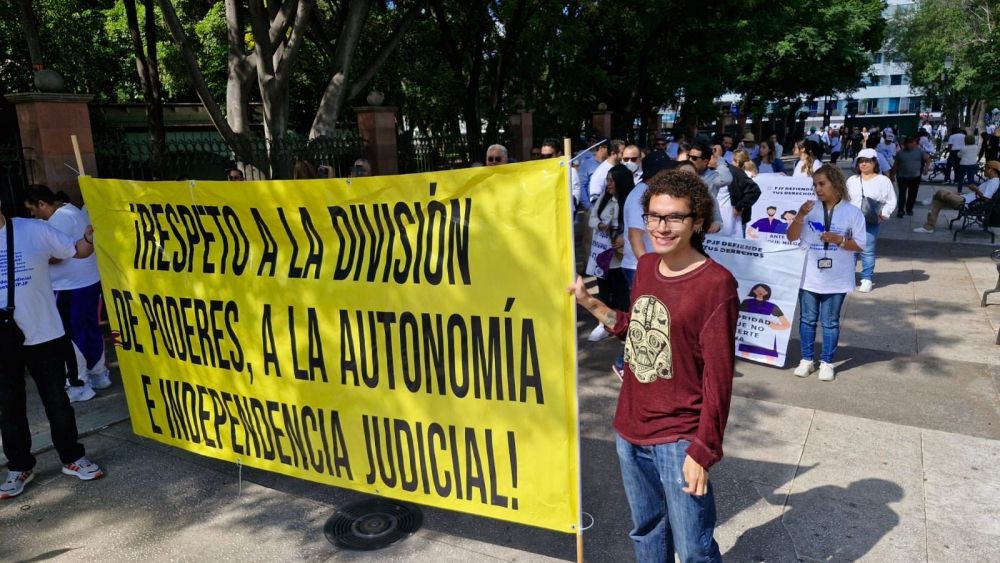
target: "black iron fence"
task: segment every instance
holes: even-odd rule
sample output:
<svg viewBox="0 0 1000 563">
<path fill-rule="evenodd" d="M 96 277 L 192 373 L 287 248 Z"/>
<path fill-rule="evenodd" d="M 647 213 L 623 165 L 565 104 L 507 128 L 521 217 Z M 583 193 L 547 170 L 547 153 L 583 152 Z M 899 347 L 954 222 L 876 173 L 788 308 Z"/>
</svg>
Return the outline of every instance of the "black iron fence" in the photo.
<svg viewBox="0 0 1000 563">
<path fill-rule="evenodd" d="M 216 133 L 168 134 L 165 150 L 158 166 L 154 161 L 151 143 L 145 135 L 132 135 L 121 133 L 94 140 L 99 177 L 142 180 L 187 178 L 205 180 L 226 180 L 226 170 L 237 165 L 248 180 L 268 179 L 272 168 L 277 171 L 275 177 L 290 176 L 296 161 L 303 160 L 309 162 L 315 170 L 323 166 L 331 167 L 336 177 L 346 176 L 350 167 L 361 152 L 360 141 L 356 130 L 345 129 L 337 131 L 335 135 L 310 141 L 302 138 L 293 138 L 275 142 L 260 138 L 251 139 L 243 149 L 244 159 L 240 159 Z"/>
<path fill-rule="evenodd" d="M 488 139 L 484 134 L 482 140 L 482 156 L 470 158 L 468 139 L 466 133 L 433 133 L 413 129 L 398 131 L 397 138 L 399 172 L 404 173 L 411 173 L 444 170 L 468 167 L 474 162 L 482 163 L 485 157 L 485 148 L 496 143 L 508 146 L 508 137 L 506 132 L 500 132 Z"/>
</svg>

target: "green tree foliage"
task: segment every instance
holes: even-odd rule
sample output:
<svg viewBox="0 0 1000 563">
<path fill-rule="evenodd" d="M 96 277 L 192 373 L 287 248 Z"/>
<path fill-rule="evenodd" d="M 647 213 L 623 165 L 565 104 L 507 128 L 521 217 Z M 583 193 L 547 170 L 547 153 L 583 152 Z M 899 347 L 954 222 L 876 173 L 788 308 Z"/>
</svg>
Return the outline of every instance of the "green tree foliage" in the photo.
<svg viewBox="0 0 1000 563">
<path fill-rule="evenodd" d="M 94 94 L 97 101 L 110 102 L 121 101 L 123 94 L 133 98 L 138 92 L 137 87 L 123 86 L 135 84 L 134 66 L 128 67 L 126 63 L 131 61 L 131 50 L 128 41 L 120 42 L 113 40 L 104 30 L 108 10 L 115 2 L 108 0 L 34 0 L 34 4 L 44 64 L 62 74 L 69 91 Z M 0 0 L 0 10 L 6 17 L 0 19 L 0 92 L 31 91 L 33 77 L 24 31 L 21 26 L 18 7 L 15 0 Z"/>
<path fill-rule="evenodd" d="M 915 10 L 899 15 L 892 38 L 893 53 L 909 65 L 909 73 L 912 85 L 935 97 L 944 98 L 947 117 L 955 121 L 965 100 L 972 102 L 973 110 L 966 124 L 971 126 L 979 122 L 983 111 L 990 102 L 996 103 L 1000 96 L 1000 6 L 999 0 L 923 0 Z M 944 63 L 950 57 L 953 67 L 947 70 Z"/>
</svg>

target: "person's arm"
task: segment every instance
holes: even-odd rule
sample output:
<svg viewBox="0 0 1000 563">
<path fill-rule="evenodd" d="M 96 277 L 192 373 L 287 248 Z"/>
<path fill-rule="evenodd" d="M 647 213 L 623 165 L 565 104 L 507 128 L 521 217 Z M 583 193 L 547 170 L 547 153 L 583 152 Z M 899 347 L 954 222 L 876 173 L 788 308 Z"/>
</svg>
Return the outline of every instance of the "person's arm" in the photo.
<svg viewBox="0 0 1000 563">
<path fill-rule="evenodd" d="M 594 317 L 611 331 L 619 321 L 619 316 L 628 314 L 613 310 L 598 299 L 592 296 L 586 288 L 582 277 L 578 275 L 573 285 L 568 288 L 568 292 L 574 294 L 577 303 L 589 311 Z"/>
<path fill-rule="evenodd" d="M 632 249 L 633 254 L 637 260 L 646 253 L 646 250 L 644 238 L 644 232 L 642 229 L 632 228 L 627 228 L 627 234 L 628 242 Z"/>
<path fill-rule="evenodd" d="M 75 245 L 76 253 L 71 257 L 79 259 L 86 258 L 94 253 L 93 230 L 92 226 L 88 224 L 82 237 L 76 241 Z"/>
<path fill-rule="evenodd" d="M 735 333 L 738 314 L 738 300 L 734 290 L 731 297 L 718 304 L 700 331 L 699 342 L 704 363 L 702 369 L 702 404 L 697 431 L 687 450 L 682 470 L 687 486 L 682 490 L 697 497 L 706 494 L 708 485 L 708 470 L 723 457 L 722 447 L 724 432 L 730 409 L 734 368 Z"/>
<path fill-rule="evenodd" d="M 729 164 L 725 162 L 720 162 L 715 170 L 718 175 L 715 185 L 719 188 L 730 185 L 733 181 L 733 175 L 729 168 Z"/>
<path fill-rule="evenodd" d="M 800 207 L 795 219 L 790 223 L 786 232 L 786 238 L 791 242 L 795 242 L 800 239 L 803 227 L 808 214 L 813 208 L 815 204 L 815 200 L 806 200 Z"/>
<path fill-rule="evenodd" d="M 769 326 L 772 330 L 786 330 L 790 328 L 791 324 L 786 315 L 781 315 L 777 317 L 778 320 L 770 323 Z"/>
<path fill-rule="evenodd" d="M 895 211 L 898 201 L 896 191 L 891 181 L 887 177 L 883 187 L 885 197 L 883 206 L 880 212 L 879 221 L 890 218 Z"/>
<path fill-rule="evenodd" d="M 606 177 L 602 179 L 597 172 L 600 170 L 596 170 L 591 176 L 588 188 L 588 196 L 591 202 L 593 202 L 600 197 L 603 192 L 605 187 Z"/>
</svg>

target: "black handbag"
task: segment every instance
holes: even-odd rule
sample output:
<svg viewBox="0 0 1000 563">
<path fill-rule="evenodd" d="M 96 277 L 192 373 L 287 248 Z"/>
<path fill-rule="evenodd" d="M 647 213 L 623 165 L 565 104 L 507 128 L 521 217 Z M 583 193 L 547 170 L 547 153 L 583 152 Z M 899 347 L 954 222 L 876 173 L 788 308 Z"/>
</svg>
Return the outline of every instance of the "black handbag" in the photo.
<svg viewBox="0 0 1000 563">
<path fill-rule="evenodd" d="M 861 182 L 862 197 L 860 209 L 865 219 L 867 225 L 875 225 L 879 224 L 879 217 L 883 204 L 877 200 L 868 197 L 864 195 L 863 181 L 858 180 Z"/>
</svg>

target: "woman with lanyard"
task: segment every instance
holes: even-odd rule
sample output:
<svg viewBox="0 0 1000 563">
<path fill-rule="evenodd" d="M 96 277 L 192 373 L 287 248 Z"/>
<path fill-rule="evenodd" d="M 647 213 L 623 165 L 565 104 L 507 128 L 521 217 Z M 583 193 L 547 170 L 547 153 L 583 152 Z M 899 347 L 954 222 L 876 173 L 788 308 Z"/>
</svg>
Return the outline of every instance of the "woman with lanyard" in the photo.
<svg viewBox="0 0 1000 563">
<path fill-rule="evenodd" d="M 877 151 L 870 149 L 863 149 L 855 159 L 855 175 L 846 181 L 851 203 L 860 209 L 865 217 L 867 238 L 860 256 L 862 267 L 859 291 L 867 293 L 872 291 L 875 262 L 875 248 L 881 222 L 891 217 L 897 205 L 897 195 L 891 180 L 881 173 Z"/>
<path fill-rule="evenodd" d="M 802 204 L 795 219 L 789 227 L 786 236 L 790 242 L 797 242 L 807 252 L 806 263 L 799 296 L 800 306 L 800 335 L 802 359 L 794 372 L 798 377 L 806 377 L 814 371 L 814 346 L 817 324 L 822 325 L 822 346 L 818 378 L 822 381 L 834 381 L 835 372 L 832 364 L 839 338 L 841 308 L 846 295 L 854 289 L 855 253 L 860 252 L 866 242 L 865 220 L 859 209 L 849 203 L 850 198 L 842 172 L 834 165 L 824 165 L 813 174 L 813 186 L 819 202 L 809 200 Z"/>
</svg>

